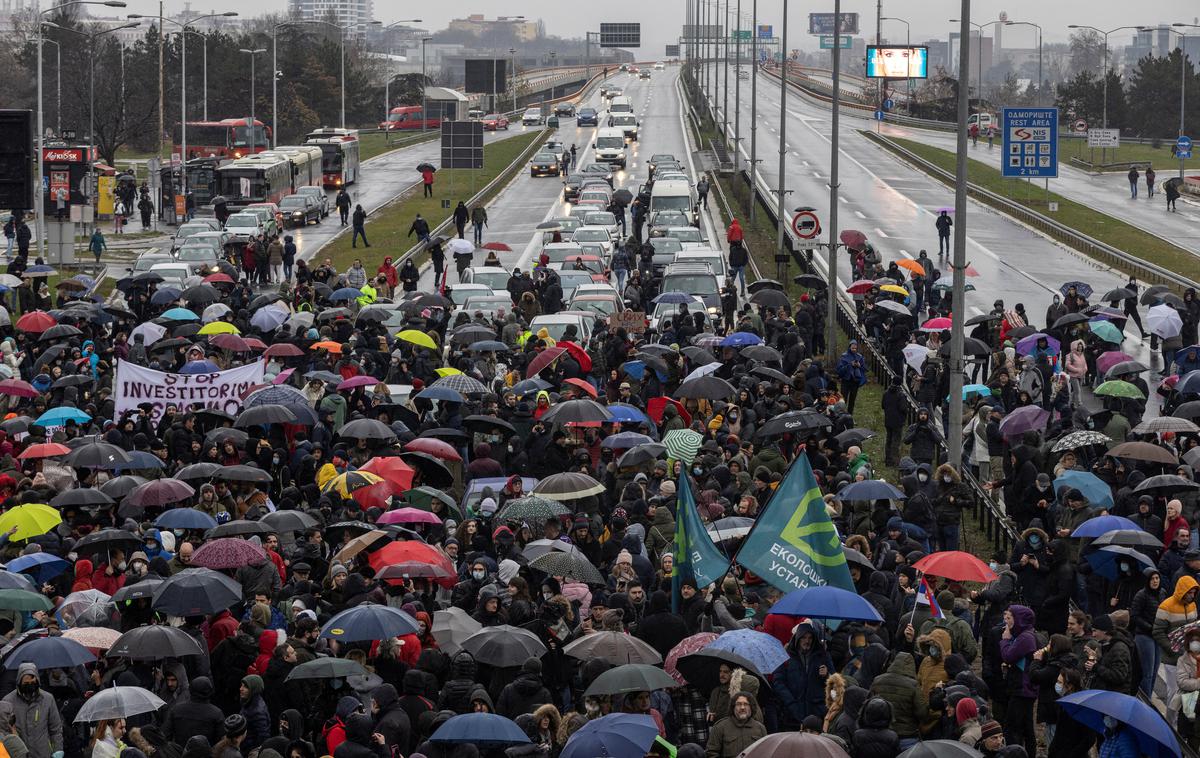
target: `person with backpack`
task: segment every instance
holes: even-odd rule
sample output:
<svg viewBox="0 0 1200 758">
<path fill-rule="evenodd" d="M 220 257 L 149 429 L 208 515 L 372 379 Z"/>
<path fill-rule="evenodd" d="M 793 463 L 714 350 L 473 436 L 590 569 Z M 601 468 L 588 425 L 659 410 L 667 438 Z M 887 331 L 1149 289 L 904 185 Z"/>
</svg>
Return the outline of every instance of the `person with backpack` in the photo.
<svg viewBox="0 0 1200 758">
<path fill-rule="evenodd" d="M 951 250 L 950 239 L 950 234 L 953 221 L 949 216 L 947 211 L 942 210 L 934 223 L 938 234 L 939 250 L 939 256 L 949 254 Z"/>
<path fill-rule="evenodd" d="M 338 191 L 335 201 L 335 204 L 339 212 L 341 226 L 347 226 L 350 212 L 351 200 L 350 196 L 344 187 Z"/>
<path fill-rule="evenodd" d="M 1137 191 L 1140 175 L 1135 165 L 1131 167 L 1127 175 L 1127 177 L 1130 187 L 1132 200 L 1137 198 Z"/>
</svg>

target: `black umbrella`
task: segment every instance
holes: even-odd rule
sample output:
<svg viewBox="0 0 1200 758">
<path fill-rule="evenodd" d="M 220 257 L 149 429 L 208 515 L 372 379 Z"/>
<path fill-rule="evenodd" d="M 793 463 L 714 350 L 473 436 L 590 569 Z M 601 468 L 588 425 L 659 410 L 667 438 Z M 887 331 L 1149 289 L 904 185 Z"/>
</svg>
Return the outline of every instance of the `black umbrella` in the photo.
<svg viewBox="0 0 1200 758">
<path fill-rule="evenodd" d="M 250 301 L 248 308 L 251 312 L 255 311 L 267 305 L 284 299 L 280 293 L 276 292 L 270 292 L 259 295 Z"/>
<path fill-rule="evenodd" d="M 240 448 L 244 447 L 248 439 L 248 432 L 242 429 L 227 427 L 218 427 L 205 434 L 205 442 L 213 444 L 222 445 L 227 441 L 232 442 L 235 446 Z"/>
<path fill-rule="evenodd" d="M 792 379 L 778 370 L 767 366 L 755 366 L 749 373 L 759 377 L 791 386 L 795 386 Z"/>
<path fill-rule="evenodd" d="M 149 481 L 143 477 L 131 475 L 123 475 L 109 480 L 100 486 L 100 491 L 111 498 L 116 499 L 122 498 L 137 487 Z"/>
<path fill-rule="evenodd" d="M 978 357 L 991 355 L 993 351 L 985 342 L 976 338 L 964 337 L 964 355 Z M 939 348 L 938 355 L 945 357 L 950 355 L 950 343 L 944 343 Z"/>
<path fill-rule="evenodd" d="M 964 325 L 967 326 L 971 326 L 986 323 L 993 321 L 998 321 L 1003 319 L 1003 314 L 989 313 L 975 316 L 967 320 Z"/>
<path fill-rule="evenodd" d="M 793 282 L 804 287 L 811 289 L 818 289 L 823 290 L 827 288 L 826 282 L 819 276 L 811 274 L 802 274 L 794 277 Z"/>
<path fill-rule="evenodd" d="M 197 481 L 210 479 L 218 472 L 225 468 L 218 463 L 204 462 L 191 464 L 180 469 L 175 478 L 186 481 Z"/>
<path fill-rule="evenodd" d="M 613 199 L 622 206 L 627 206 L 633 201 L 633 194 L 629 190 L 621 188 L 615 191 L 613 195 Z"/>
<path fill-rule="evenodd" d="M 781 414 L 769 420 L 760 427 L 758 434 L 762 436 L 768 436 L 781 435 L 787 433 L 799 433 L 825 427 L 830 427 L 834 424 L 826 415 L 810 410 L 799 410 Z"/>
<path fill-rule="evenodd" d="M 1152 550 L 1163 551 L 1162 539 L 1140 529 L 1126 529 L 1107 532 L 1096 538 L 1089 544 L 1089 548 L 1098 548 L 1111 545 L 1129 547 L 1148 552 Z"/>
<path fill-rule="evenodd" d="M 1013 339 L 1016 340 L 1022 339 L 1036 333 L 1034 327 L 1026 325 L 1013 329 L 1008 332 L 1008 336 Z"/>
<path fill-rule="evenodd" d="M 234 580 L 216 571 L 205 568 L 187 568 L 168 578 L 155 590 L 152 604 L 155 609 L 163 613 L 181 617 L 207 615 L 228 608 L 241 600 L 241 585 Z"/>
<path fill-rule="evenodd" d="M 295 413 L 286 406 L 274 404 L 262 404 L 243 410 L 238 416 L 234 426 L 241 428 L 262 425 L 290 423 L 296 423 L 298 419 Z"/>
<path fill-rule="evenodd" d="M 44 342 L 66 340 L 74 337 L 81 336 L 82 332 L 77 327 L 59 323 L 42 332 L 38 340 Z"/>
<path fill-rule="evenodd" d="M 182 292 L 181 298 L 191 304 L 209 304 L 217 302 L 221 300 L 223 296 L 217 289 L 210 284 L 205 283 L 201 283 L 188 288 Z"/>
<path fill-rule="evenodd" d="M 1200 489 L 1200 484 L 1184 477 L 1172 474 L 1163 474 L 1149 477 L 1145 479 L 1134 488 L 1134 492 L 1144 492 L 1151 491 L 1166 495 L 1178 491 Z"/>
<path fill-rule="evenodd" d="M 134 660 L 158 660 L 170 657 L 200 655 L 205 652 L 191 635 L 181 629 L 163 624 L 137 627 L 121 635 L 113 644 L 107 652 L 108 657 L 122 657 Z"/>
<path fill-rule="evenodd" d="M 763 362 L 782 363 L 782 356 L 778 350 L 767 345 L 759 344 L 744 347 L 740 351 L 740 355 L 748 359 Z"/>
<path fill-rule="evenodd" d="M 126 602 L 141 599 L 152 599 L 155 590 L 166 580 L 165 579 L 150 575 L 135 583 L 125 585 L 111 596 L 114 603 Z"/>
<path fill-rule="evenodd" d="M 422 162 L 416 166 L 416 170 L 422 173 L 426 171 L 435 172 L 438 168 L 427 162 Z"/>
<path fill-rule="evenodd" d="M 59 508 L 89 506 L 102 506 L 115 504 L 115 500 L 103 491 L 99 489 L 88 487 L 82 487 L 73 489 L 68 489 L 52 498 L 49 503 L 52 507 Z"/>
<path fill-rule="evenodd" d="M 711 400 L 732 398 L 737 394 L 737 390 L 727 381 L 711 374 L 684 382 L 675 392 L 675 398 L 690 398 Z"/>
<path fill-rule="evenodd" d="M 869 559 L 862 553 L 855 549 L 843 546 L 843 550 L 847 563 L 856 565 L 866 570 L 874 571 L 875 568 Z"/>
<path fill-rule="evenodd" d="M 681 348 L 680 353 L 690 360 L 692 365 L 697 367 L 717 362 L 718 360 L 711 351 L 705 348 L 697 346 L 688 346 Z"/>
<path fill-rule="evenodd" d="M 1144 291 L 1139 301 L 1141 305 L 1153 305 L 1160 301 L 1162 295 L 1170 291 L 1168 286 L 1164 285 L 1152 285 Z"/>
<path fill-rule="evenodd" d="M 77 448 L 64 458 L 64 464 L 77 468 L 112 469 L 129 465 L 133 459 L 122 449 L 112 444 L 100 442 L 95 442 Z"/>
<path fill-rule="evenodd" d="M 629 694 L 640 692 L 649 692 L 662 689 L 671 689 L 679 686 L 677 682 L 661 668 L 645 664 L 624 664 L 604 672 L 594 680 L 585 692 L 585 697 L 590 696 Z"/>
<path fill-rule="evenodd" d="M 33 423 L 34 419 L 28 416 L 19 416 L 0 423 L 0 429 L 11 435 L 26 432 Z"/>
<path fill-rule="evenodd" d="M 1051 328 L 1055 329 L 1059 329 L 1079 323 L 1087 322 L 1089 319 L 1086 314 L 1078 313 L 1069 313 L 1061 317 L 1055 321 Z"/>
<path fill-rule="evenodd" d="M 603 423 L 612 420 L 612 414 L 603 406 L 591 399 L 576 399 L 556 404 L 542 416 L 542 420 L 557 424 L 578 423 Z"/>
<path fill-rule="evenodd" d="M 676 661 L 676 669 L 686 680 L 689 686 L 700 692 L 710 691 L 719 685 L 720 667 L 724 665 L 731 669 L 740 668 L 750 674 L 761 678 L 761 674 L 752 662 L 735 653 L 725 650 L 710 648 L 706 648 L 681 657 Z"/>
<path fill-rule="evenodd" d="M 468 439 L 468 435 L 458 429 L 446 428 L 440 427 L 421 432 L 420 437 L 432 437 L 453 443 L 458 442 L 464 442 Z"/>
<path fill-rule="evenodd" d="M 486 434 L 496 433 L 502 436 L 510 436 L 516 434 L 516 428 L 508 422 L 495 416 L 485 415 L 470 415 L 463 419 L 463 426 L 472 432 Z"/>
<path fill-rule="evenodd" d="M 522 628 L 504 625 L 483 628 L 462 641 L 461 648 L 470 653 L 477 661 L 496 667 L 509 667 L 520 666 L 529 658 L 539 658 L 547 652 L 547 648 L 535 634 Z"/>
<path fill-rule="evenodd" d="M 262 523 L 270 527 L 273 532 L 296 532 L 320 526 L 319 521 L 304 511 L 292 510 L 281 510 L 262 516 Z"/>
<path fill-rule="evenodd" d="M 405 451 L 399 456 L 406 462 L 420 472 L 423 483 L 439 488 L 452 486 L 454 482 L 453 475 L 442 461 L 425 453 L 414 451 Z"/>
<path fill-rule="evenodd" d="M 770 279 L 758 279 L 749 284 L 747 288 L 752 295 L 763 289 L 770 289 L 783 291 L 784 287 L 782 283 L 776 280 Z"/>
<path fill-rule="evenodd" d="M 1115 301 L 1129 299 L 1136 297 L 1136 293 L 1126 288 L 1115 288 L 1110 290 L 1100 299 L 1103 301 Z"/>
<path fill-rule="evenodd" d="M 257 482 L 268 483 L 272 481 L 270 473 L 254 466 L 247 465 L 221 466 L 212 477 L 227 481 L 244 482 Z"/>
<path fill-rule="evenodd" d="M 61 377 L 52 384 L 53 389 L 92 384 L 94 380 L 92 376 L 88 374 L 69 374 Z"/>
<path fill-rule="evenodd" d="M 834 436 L 844 448 L 853 445 L 859 445 L 867 439 L 875 437 L 876 433 L 872 430 L 864 428 L 851 428 L 840 433 Z"/>
<path fill-rule="evenodd" d="M 271 532 L 271 528 L 262 522 L 239 519 L 219 525 L 208 530 L 205 535 L 206 540 L 228 537 L 263 535 Z"/>
<path fill-rule="evenodd" d="M 364 418 L 351 421 L 347 423 L 339 430 L 338 435 L 343 438 L 359 440 L 374 440 L 378 441 L 393 440 L 396 436 L 390 427 L 375 419 Z"/>
<path fill-rule="evenodd" d="M 750 296 L 750 302 L 757 305 L 768 307 L 782 307 L 789 306 L 791 301 L 786 294 L 780 290 L 774 289 L 761 289 Z"/>
<path fill-rule="evenodd" d="M 295 666 L 287 676 L 285 681 L 302 680 L 342 679 L 352 676 L 359 676 L 368 673 L 361 665 L 350 659 L 331 657 L 321 657 Z"/>
<path fill-rule="evenodd" d="M 129 551 L 140 549 L 142 545 L 142 540 L 130 532 L 122 529 L 108 528 L 90 533 L 75 543 L 74 552 L 84 555 L 89 555 L 118 549 Z"/>
<path fill-rule="evenodd" d="M 637 445 L 623 453 L 617 460 L 618 469 L 637 466 L 652 462 L 663 456 L 667 451 L 666 447 L 660 443 L 651 442 Z"/>
</svg>

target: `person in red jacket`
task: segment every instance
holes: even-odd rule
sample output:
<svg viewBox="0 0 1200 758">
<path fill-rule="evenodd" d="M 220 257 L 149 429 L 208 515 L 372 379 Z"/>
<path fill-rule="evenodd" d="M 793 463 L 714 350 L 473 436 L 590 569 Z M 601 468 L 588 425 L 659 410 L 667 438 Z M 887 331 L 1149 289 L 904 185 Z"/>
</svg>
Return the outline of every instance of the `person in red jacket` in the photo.
<svg viewBox="0 0 1200 758">
<path fill-rule="evenodd" d="M 75 564 L 75 580 L 71 588 L 71 592 L 75 592 L 93 589 L 92 583 L 93 565 L 92 561 L 85 559 L 78 559 Z"/>
<path fill-rule="evenodd" d="M 109 562 L 97 564 L 92 574 L 91 579 L 93 588 L 111 596 L 115 592 L 123 587 L 126 578 L 124 573 L 127 567 L 124 552 L 119 549 L 112 549 L 109 554 Z"/>
<path fill-rule="evenodd" d="M 222 640 L 236 635 L 238 628 L 238 622 L 228 610 L 223 610 L 212 618 L 205 633 L 210 654 Z"/>
<path fill-rule="evenodd" d="M 376 272 L 385 278 L 389 290 L 387 294 L 390 298 L 391 293 L 395 292 L 399 284 L 399 275 L 391 256 L 386 256 Z"/>
<path fill-rule="evenodd" d="M 430 167 L 426 166 L 421 172 L 423 185 L 424 197 L 433 197 L 434 170 Z"/>
<path fill-rule="evenodd" d="M 727 242 L 732 245 L 734 243 L 741 243 L 744 238 L 743 232 L 739 222 L 736 218 L 733 218 L 729 226 L 727 232 Z"/>
<path fill-rule="evenodd" d="M 279 544 L 278 536 L 274 534 L 269 534 L 264 537 L 263 543 L 263 547 L 267 555 L 275 566 L 280 576 L 281 582 L 286 583 L 287 579 L 286 567 L 284 561 L 278 552 Z"/>
</svg>

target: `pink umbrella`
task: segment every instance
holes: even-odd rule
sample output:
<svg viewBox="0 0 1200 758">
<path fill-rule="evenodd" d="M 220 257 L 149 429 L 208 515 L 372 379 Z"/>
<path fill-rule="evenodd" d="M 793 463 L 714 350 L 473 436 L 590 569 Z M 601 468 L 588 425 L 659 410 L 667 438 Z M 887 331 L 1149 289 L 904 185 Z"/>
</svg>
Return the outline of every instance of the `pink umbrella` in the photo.
<svg viewBox="0 0 1200 758">
<path fill-rule="evenodd" d="M 295 370 L 294 368 L 289 368 L 282 371 L 272 380 L 272 384 L 279 385 L 286 383 Z"/>
<path fill-rule="evenodd" d="M 437 524 L 442 523 L 440 518 L 431 512 L 409 507 L 405 507 L 389 511 L 381 515 L 376 523 L 383 524 L 422 523 Z"/>
<path fill-rule="evenodd" d="M 951 329 L 952 325 L 952 319 L 944 317 L 939 317 L 928 320 L 921 327 L 921 331 L 942 331 Z"/>
<path fill-rule="evenodd" d="M 681 657 L 701 650 L 718 637 L 718 634 L 711 632 L 701 632 L 685 638 L 670 650 L 664 662 L 664 670 L 681 685 L 687 685 L 686 681 L 682 674 L 677 670 L 677 662 Z"/>
<path fill-rule="evenodd" d="M 1130 360 L 1134 360 L 1134 357 L 1123 352 L 1119 351 L 1108 351 L 1099 355 L 1097 359 L 1097 370 L 1102 375 L 1106 374 L 1111 367 L 1119 363 Z"/>
<path fill-rule="evenodd" d="M 250 542 L 239 538 L 228 537 L 213 540 L 204 544 L 193 553 L 191 564 L 193 566 L 218 570 L 239 568 L 249 565 L 257 565 L 268 559 L 262 548 L 256 546 Z"/>
<path fill-rule="evenodd" d="M 842 243 L 852 250 L 861 250 L 867 241 L 866 235 L 859 230 L 846 229 L 839 234 L 839 238 Z"/>
<path fill-rule="evenodd" d="M 373 377 L 366 375 L 360 375 L 344 380 L 336 386 L 338 391 L 357 389 L 355 388 L 374 386 L 380 382 Z"/>
</svg>

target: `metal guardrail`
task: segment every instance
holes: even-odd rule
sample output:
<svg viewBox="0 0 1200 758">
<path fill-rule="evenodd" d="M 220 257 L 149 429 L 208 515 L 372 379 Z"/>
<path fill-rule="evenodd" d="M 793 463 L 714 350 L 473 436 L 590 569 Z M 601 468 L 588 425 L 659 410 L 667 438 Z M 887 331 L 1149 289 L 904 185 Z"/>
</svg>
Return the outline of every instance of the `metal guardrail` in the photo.
<svg viewBox="0 0 1200 758">
<path fill-rule="evenodd" d="M 953 123 L 900 115 L 885 112 L 883 122 L 898 125 L 940 131 L 954 131 L 957 125 Z M 793 77 L 788 76 L 788 85 L 801 94 L 822 104 L 829 104 L 832 100 L 832 88 L 811 80 L 803 83 L 799 82 Z M 843 97 L 839 99 L 840 106 L 874 114 L 876 107 L 849 101 Z M 765 74 L 774 78 L 779 78 L 778 70 L 770 68 L 761 69 Z"/>
<path fill-rule="evenodd" d="M 974 184 L 968 183 L 968 193 L 976 199 L 1079 250 L 1094 259 L 1121 269 L 1133 271 L 1140 280 L 1154 284 L 1163 284 L 1176 287 L 1182 290 L 1191 287 L 1200 287 L 1200 283 L 1134 256 L 1058 222 L 1038 212 L 1016 203 L 1003 196 Z M 953 174 L 920 157 L 886 137 L 867 132 L 865 136 L 906 160 L 926 173 L 949 185 L 955 185 L 955 178 Z"/>
</svg>

